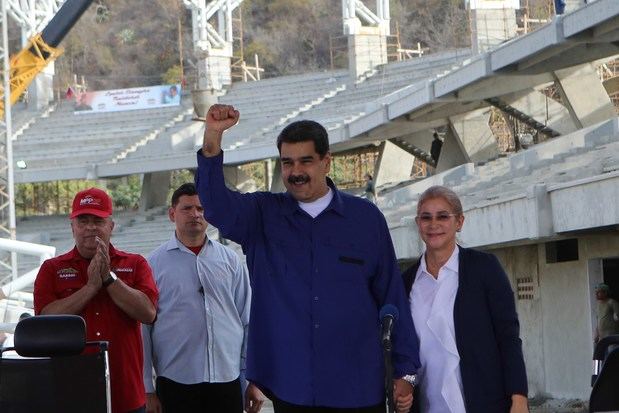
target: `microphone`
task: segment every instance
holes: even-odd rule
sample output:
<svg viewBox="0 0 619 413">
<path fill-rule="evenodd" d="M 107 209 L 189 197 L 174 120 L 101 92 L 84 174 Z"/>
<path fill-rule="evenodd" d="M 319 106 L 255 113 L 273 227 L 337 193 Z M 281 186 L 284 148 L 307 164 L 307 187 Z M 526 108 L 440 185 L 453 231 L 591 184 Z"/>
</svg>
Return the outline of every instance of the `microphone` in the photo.
<svg viewBox="0 0 619 413">
<path fill-rule="evenodd" d="M 389 350 L 391 349 L 391 334 L 394 323 L 396 322 L 399 316 L 399 311 L 394 305 L 390 304 L 386 304 L 381 308 L 379 317 L 380 317 L 382 327 L 381 340 L 384 347 Z"/>
</svg>

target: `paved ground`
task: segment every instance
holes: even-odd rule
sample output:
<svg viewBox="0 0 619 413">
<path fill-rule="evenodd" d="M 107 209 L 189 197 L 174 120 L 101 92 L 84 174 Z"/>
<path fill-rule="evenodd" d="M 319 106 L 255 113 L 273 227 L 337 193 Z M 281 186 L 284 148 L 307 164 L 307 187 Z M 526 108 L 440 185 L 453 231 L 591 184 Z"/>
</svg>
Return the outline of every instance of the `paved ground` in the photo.
<svg viewBox="0 0 619 413">
<path fill-rule="evenodd" d="M 531 413 L 583 413 L 588 411 L 587 404 L 581 400 L 571 399 L 546 399 L 542 400 L 538 399 L 531 399 L 530 401 Z"/>
<path fill-rule="evenodd" d="M 530 413 L 583 413 L 587 412 L 586 406 L 582 401 L 576 400 L 547 400 L 543 401 L 535 400 L 531 400 L 531 406 Z M 271 402 L 267 400 L 260 413 L 274 413 Z"/>
</svg>

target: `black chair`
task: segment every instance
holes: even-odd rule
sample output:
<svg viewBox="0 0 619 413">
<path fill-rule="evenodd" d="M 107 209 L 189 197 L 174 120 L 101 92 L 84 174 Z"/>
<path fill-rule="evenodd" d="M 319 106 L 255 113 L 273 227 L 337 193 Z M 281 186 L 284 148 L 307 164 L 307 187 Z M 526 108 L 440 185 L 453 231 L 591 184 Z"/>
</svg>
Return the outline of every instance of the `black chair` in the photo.
<svg viewBox="0 0 619 413">
<path fill-rule="evenodd" d="M 593 413 L 619 411 L 619 334 L 606 337 L 599 341 L 595 349 L 593 358 L 594 364 L 594 369 L 592 379 L 592 390 L 589 403 L 589 411 Z"/>
<path fill-rule="evenodd" d="M 75 315 L 49 315 L 29 317 L 19 322 L 15 328 L 14 347 L 0 350 L 0 413 L 60 412 L 67 413 L 111 413 L 107 342 L 86 342 L 86 327 L 83 319 Z M 10 358 L 4 356 L 7 351 L 15 350 L 20 357 Z"/>
</svg>

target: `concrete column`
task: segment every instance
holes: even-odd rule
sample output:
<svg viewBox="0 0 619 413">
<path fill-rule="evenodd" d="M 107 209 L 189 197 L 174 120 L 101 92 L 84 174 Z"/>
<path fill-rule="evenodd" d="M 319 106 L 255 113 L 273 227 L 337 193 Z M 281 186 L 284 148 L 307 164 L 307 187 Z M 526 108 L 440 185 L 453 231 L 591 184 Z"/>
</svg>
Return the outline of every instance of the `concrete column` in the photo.
<svg viewBox="0 0 619 413">
<path fill-rule="evenodd" d="M 199 118 L 204 118 L 208 110 L 212 105 L 217 103 L 218 99 L 217 95 L 214 90 L 192 90 L 192 99 L 195 113 Z"/>
<path fill-rule="evenodd" d="M 449 118 L 451 132 L 446 135 L 437 167 L 437 173 L 462 163 L 487 161 L 498 156 L 498 146 L 495 138 L 488 124 L 490 112 L 488 109 L 480 109 L 466 114 L 454 116 Z M 452 164 L 459 161 L 460 163 Z"/>
<path fill-rule="evenodd" d="M 585 0 L 564 0 L 565 4 L 566 4 L 565 9 L 565 13 L 568 13 L 577 9 L 584 6 L 586 4 Z"/>
<path fill-rule="evenodd" d="M 356 79 L 365 73 L 380 65 L 387 63 L 387 51 L 386 36 L 382 34 L 379 27 L 364 27 L 359 28 L 357 33 L 348 36 L 349 69 L 353 78 Z"/>
<path fill-rule="evenodd" d="M 463 148 L 459 139 L 452 128 L 448 128 L 445 134 L 437 166 L 435 170 L 438 173 L 469 162 L 470 160 Z"/>
<path fill-rule="evenodd" d="M 160 172 L 153 172 L 144 174 L 142 181 L 142 189 L 139 206 L 139 210 L 142 212 L 154 207 L 169 205 L 168 195 L 171 179 L 171 171 L 162 171 Z"/>
<path fill-rule="evenodd" d="M 554 72 L 555 80 L 561 94 L 563 102 L 570 114 L 574 123 L 578 129 L 593 125 L 616 116 L 615 109 L 592 63 L 587 63 L 582 65 L 560 70 Z"/>
<path fill-rule="evenodd" d="M 281 163 L 279 159 L 275 159 L 274 163 L 272 175 L 271 184 L 269 191 L 273 193 L 277 193 L 286 192 L 286 189 L 284 185 L 282 180 L 281 167 Z"/>
<path fill-rule="evenodd" d="M 226 183 L 229 188 L 235 189 L 243 193 L 248 192 L 252 192 L 256 191 L 256 184 L 254 180 L 242 170 L 237 166 L 224 166 L 223 170 L 224 172 L 224 178 Z"/>
<path fill-rule="evenodd" d="M 198 68 L 198 90 L 210 90 L 221 91 L 232 84 L 231 67 L 231 63 L 232 51 L 230 46 L 230 50 L 224 49 L 213 49 L 204 57 L 198 60 L 197 66 Z"/>
<path fill-rule="evenodd" d="M 272 186 L 274 165 L 278 162 L 273 162 L 273 159 L 268 159 L 264 161 L 264 168 L 265 184 L 266 190 L 270 190 L 271 186 Z"/>
<path fill-rule="evenodd" d="M 54 99 L 53 88 L 53 80 L 55 72 L 54 66 L 54 62 L 49 63 L 43 71 L 36 76 L 31 84 L 28 88 L 28 108 L 34 110 L 41 110 L 47 107 Z"/>
<path fill-rule="evenodd" d="M 517 25 L 516 20 L 516 9 L 512 1 L 505 0 L 501 2 L 484 0 L 478 0 L 471 3 L 471 26 L 472 44 L 474 53 L 483 53 L 516 36 Z"/>
<path fill-rule="evenodd" d="M 374 177 L 374 182 L 376 187 L 389 183 L 396 183 L 409 180 L 415 159 L 413 155 L 394 144 L 388 141 L 383 141 L 379 148 L 379 156 L 376 162 Z"/>
</svg>

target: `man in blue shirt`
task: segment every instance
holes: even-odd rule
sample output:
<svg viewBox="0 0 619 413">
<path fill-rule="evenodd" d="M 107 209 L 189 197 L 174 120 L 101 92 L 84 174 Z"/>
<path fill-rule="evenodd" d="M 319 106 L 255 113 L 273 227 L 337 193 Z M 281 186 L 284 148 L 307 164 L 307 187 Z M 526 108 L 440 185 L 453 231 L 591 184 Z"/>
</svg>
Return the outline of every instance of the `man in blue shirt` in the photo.
<svg viewBox="0 0 619 413">
<path fill-rule="evenodd" d="M 175 225 L 175 234 L 147 257 L 160 293 L 156 321 L 151 325 L 144 325 L 142 330 L 144 349 L 144 383 L 147 395 L 147 413 L 176 412 L 213 412 L 242 413 L 243 407 L 240 376 L 245 367 L 245 356 L 251 294 L 246 266 L 235 252 L 206 236 L 207 224 L 194 183 L 186 183 L 177 188 L 172 196 L 169 218 Z M 156 392 L 153 383 L 153 369 L 156 376 Z"/>
<path fill-rule="evenodd" d="M 399 315 L 393 333 L 394 392 L 399 412 L 407 411 L 412 399 L 412 386 L 419 363 L 418 344 L 385 219 L 376 206 L 366 200 L 340 192 L 327 176 L 331 161 L 327 131 L 314 121 L 295 122 L 284 129 L 278 138 L 283 180 L 288 193 L 278 194 L 263 192 L 242 194 L 227 189 L 224 182 L 221 143 L 223 132 L 237 123 L 240 114 L 232 106 L 214 105 L 208 110 L 203 146 L 198 155 L 197 186 L 207 220 L 217 227 L 224 236 L 241 244 L 246 255 L 252 287 L 252 302 L 247 361 L 247 377 L 250 382 L 246 395 L 246 408 L 260 399 L 254 393 L 257 386 L 272 399 L 276 413 L 301 412 L 385 412 L 384 369 L 381 350 L 379 310 L 387 303 L 398 307 Z"/>
</svg>

